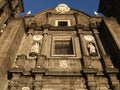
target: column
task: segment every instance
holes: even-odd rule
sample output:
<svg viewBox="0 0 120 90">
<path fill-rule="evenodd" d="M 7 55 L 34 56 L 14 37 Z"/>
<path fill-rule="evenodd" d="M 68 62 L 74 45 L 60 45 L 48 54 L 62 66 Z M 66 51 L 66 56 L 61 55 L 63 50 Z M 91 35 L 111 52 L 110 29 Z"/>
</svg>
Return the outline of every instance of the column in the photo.
<svg viewBox="0 0 120 90">
<path fill-rule="evenodd" d="M 97 29 L 93 29 L 94 34 L 96 41 L 97 44 L 101 55 L 102 55 L 102 59 L 103 58 L 106 65 L 106 67 L 110 68 L 112 65 L 113 67 L 113 65 L 109 57 L 110 56 L 107 56 L 106 52 L 99 37 L 99 31 L 98 33 Z"/>
<path fill-rule="evenodd" d="M 90 90 L 96 90 L 96 86 L 95 88 L 96 85 L 95 80 L 94 76 L 95 77 L 94 75 L 96 74 L 87 74 L 88 84 Z"/>
<path fill-rule="evenodd" d="M 48 29 L 44 29 L 43 36 L 42 46 L 41 51 L 41 55 L 46 56 L 47 48 L 47 39 Z"/>
<path fill-rule="evenodd" d="M 94 86 L 89 86 L 89 89 L 92 90 L 96 90 L 96 87 Z"/>
<path fill-rule="evenodd" d="M 97 29 L 93 29 L 94 34 L 96 41 L 97 44 L 100 52 L 101 54 L 101 55 L 105 56 L 106 54 L 106 53 L 103 46 L 101 41 L 99 37 L 99 33 L 98 33 Z"/>
<path fill-rule="evenodd" d="M 115 85 L 114 87 L 113 85 L 113 90 L 120 90 L 120 85 Z"/>
<path fill-rule="evenodd" d="M 112 84 L 113 90 L 120 90 L 120 83 L 118 79 L 117 78 L 117 73 L 113 72 L 115 74 L 109 74 L 110 78 Z"/>
<path fill-rule="evenodd" d="M 80 40 L 80 44 L 81 46 L 83 56 L 89 56 L 89 54 L 86 46 L 85 39 L 84 38 L 82 29 L 78 29 L 79 36 Z"/>
<path fill-rule="evenodd" d="M 16 90 L 20 87 L 17 86 L 19 86 L 19 82 L 18 82 L 20 75 L 21 74 L 14 74 L 13 72 L 12 76 L 13 74 L 12 80 L 10 82 L 10 90 Z"/>
<path fill-rule="evenodd" d="M 45 58 L 44 56 L 38 56 L 37 63 L 36 67 L 39 68 L 43 68 L 44 66 L 43 65 Z"/>
<path fill-rule="evenodd" d="M 34 86 L 34 90 L 42 90 L 43 85 L 42 80 L 43 75 L 39 74 L 36 74 L 35 77 Z"/>
</svg>

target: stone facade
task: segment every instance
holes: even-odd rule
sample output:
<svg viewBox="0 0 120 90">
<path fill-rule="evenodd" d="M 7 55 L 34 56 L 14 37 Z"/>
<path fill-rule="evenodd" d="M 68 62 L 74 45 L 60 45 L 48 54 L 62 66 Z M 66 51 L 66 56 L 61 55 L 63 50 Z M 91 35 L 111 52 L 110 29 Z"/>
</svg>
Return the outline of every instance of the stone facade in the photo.
<svg viewBox="0 0 120 90">
<path fill-rule="evenodd" d="M 2 87 L 7 81 L 6 90 L 119 90 L 120 85 L 118 76 L 119 72 L 119 55 L 120 57 L 119 48 L 120 44 L 119 40 L 119 25 L 115 19 L 100 17 L 96 16 L 92 17 L 78 10 L 69 8 L 66 4 L 59 4 L 57 8 L 53 8 L 39 13 L 33 16 L 27 15 L 23 17 L 19 17 L 15 15 L 13 17 L 15 18 L 10 19 L 4 30 L 1 34 L 0 39 L 0 49 L 1 54 L 0 58 L 1 62 L 0 67 L 1 77 L 0 82 L 4 81 L 1 85 L 1 90 L 5 89 L 5 87 Z M 112 30 L 117 27 L 115 31 Z M 108 43 L 110 43 L 108 47 Z M 21 2 L 20 3 L 21 6 Z"/>
<path fill-rule="evenodd" d="M 24 26 L 23 19 L 21 18 L 17 18 L 21 11 L 22 13 L 23 9 L 23 5 L 21 1 L 22 0 L 0 0 L 0 74 L 1 72 L 0 77 L 0 90 L 4 90 L 2 88 L 6 86 L 4 86 L 5 84 L 7 79 L 7 75 L 8 67 L 9 69 L 12 65 L 16 56 L 17 50 L 19 46 L 20 42 L 18 41 L 21 41 L 23 36 L 25 32 L 24 30 Z"/>
</svg>

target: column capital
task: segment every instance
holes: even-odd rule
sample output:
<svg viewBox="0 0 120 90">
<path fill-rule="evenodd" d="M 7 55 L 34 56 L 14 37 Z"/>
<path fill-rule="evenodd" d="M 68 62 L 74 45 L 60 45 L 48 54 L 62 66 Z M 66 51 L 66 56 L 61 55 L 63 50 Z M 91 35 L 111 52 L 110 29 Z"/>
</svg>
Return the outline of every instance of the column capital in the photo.
<svg viewBox="0 0 120 90">
<path fill-rule="evenodd" d="M 83 34 L 83 32 L 84 34 L 83 29 L 78 29 L 78 33 L 81 34 Z"/>
<path fill-rule="evenodd" d="M 43 34 L 48 34 L 49 29 L 48 31 L 48 29 L 44 29 Z"/>
<path fill-rule="evenodd" d="M 97 29 L 99 27 L 95 24 L 97 23 L 89 23 L 89 27 L 92 29 Z"/>
<path fill-rule="evenodd" d="M 93 33 L 98 34 L 99 34 L 98 30 L 94 28 L 93 31 Z"/>
<path fill-rule="evenodd" d="M 76 24 L 75 28 L 76 27 L 78 29 L 83 29 L 84 27 L 84 25 L 80 24 Z"/>
<path fill-rule="evenodd" d="M 43 30 L 44 29 L 50 29 L 51 25 L 49 24 L 45 24 L 41 26 Z"/>
</svg>

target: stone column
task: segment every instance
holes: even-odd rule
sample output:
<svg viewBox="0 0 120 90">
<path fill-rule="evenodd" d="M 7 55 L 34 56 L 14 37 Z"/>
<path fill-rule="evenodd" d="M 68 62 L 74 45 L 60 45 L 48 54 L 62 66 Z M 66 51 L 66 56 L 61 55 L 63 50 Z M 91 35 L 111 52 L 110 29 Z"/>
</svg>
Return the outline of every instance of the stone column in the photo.
<svg viewBox="0 0 120 90">
<path fill-rule="evenodd" d="M 114 87 L 113 85 L 113 90 L 120 90 L 120 85 L 115 85 Z"/>
<path fill-rule="evenodd" d="M 95 88 L 96 84 L 95 81 L 94 74 L 87 74 L 88 84 L 90 90 L 96 90 L 96 86 Z"/>
<path fill-rule="evenodd" d="M 34 86 L 34 90 L 42 90 L 43 83 L 42 82 L 42 76 L 44 76 L 40 74 L 36 74 L 35 77 Z"/>
<path fill-rule="evenodd" d="M 45 58 L 44 56 L 38 56 L 37 63 L 36 67 L 39 68 L 43 68 L 45 66 L 43 66 Z"/>
<path fill-rule="evenodd" d="M 83 33 L 82 29 L 78 29 L 79 36 L 80 40 L 80 43 L 82 51 L 83 56 L 89 56 L 89 55 L 85 41 L 83 34 Z"/>
<path fill-rule="evenodd" d="M 94 86 L 89 86 L 89 89 L 92 90 L 96 90 L 96 87 Z"/>
<path fill-rule="evenodd" d="M 120 83 L 118 79 L 117 78 L 117 73 L 116 73 L 113 71 L 114 74 L 109 74 L 112 85 L 113 86 L 113 90 L 120 90 Z"/>
<path fill-rule="evenodd" d="M 41 51 L 41 55 L 46 56 L 47 48 L 48 47 L 47 44 L 47 39 L 48 29 L 44 29 L 43 36 L 42 46 Z"/>
<path fill-rule="evenodd" d="M 98 33 L 97 29 L 93 29 L 94 34 L 96 42 L 98 46 L 100 52 L 103 57 L 104 55 L 105 57 L 106 53 L 103 46 L 101 41 L 99 37 L 99 33 Z"/>
<path fill-rule="evenodd" d="M 12 74 L 13 76 L 11 81 L 10 82 L 10 90 L 16 90 L 20 87 L 18 87 L 19 83 L 18 82 L 20 75 L 21 74 Z"/>
<path fill-rule="evenodd" d="M 113 65 L 109 57 L 110 56 L 107 56 L 106 52 L 99 37 L 99 31 L 98 33 L 97 29 L 93 29 L 94 34 L 96 41 L 97 44 L 101 55 L 102 55 L 102 59 L 103 58 L 107 68 L 112 68 L 113 66 Z"/>
</svg>

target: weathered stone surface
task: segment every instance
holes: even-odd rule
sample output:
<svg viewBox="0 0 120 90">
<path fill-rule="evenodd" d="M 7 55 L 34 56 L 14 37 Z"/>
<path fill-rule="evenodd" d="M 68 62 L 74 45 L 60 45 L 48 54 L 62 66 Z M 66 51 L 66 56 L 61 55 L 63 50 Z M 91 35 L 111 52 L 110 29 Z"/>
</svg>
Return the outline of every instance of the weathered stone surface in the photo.
<svg viewBox="0 0 120 90">
<path fill-rule="evenodd" d="M 10 19 L 5 23 L 7 27 L 1 27 L 2 30 L 0 34 L 0 74 L 0 90 L 5 90 L 4 85 L 11 90 L 22 90 L 26 89 L 37 90 L 92 90 L 112 90 L 113 88 L 118 89 L 119 83 L 120 85 L 118 78 L 115 76 L 120 72 L 115 66 L 119 67 L 120 64 L 114 66 L 114 61 L 115 63 L 119 62 L 120 51 L 120 38 L 119 31 L 120 33 L 119 27 L 120 29 L 118 22 L 114 19 L 109 19 L 102 17 L 95 17 L 97 16 L 92 17 L 80 11 L 74 9 L 68 8 L 66 4 L 60 4 L 64 6 L 56 10 L 55 8 L 44 11 L 37 14 L 33 16 L 27 15 L 21 18 L 18 18 L 18 14 L 23 11 L 22 2 L 15 0 L 11 7 L 16 12 L 11 12 L 6 5 L 6 9 L 12 13 L 12 16 L 7 13 L 6 15 L 4 11 L 0 21 L 1 25 L 0 26 L 4 25 L 4 23 L 9 17 L 14 17 L 14 19 Z M 9 83 L 5 85 L 5 84 L 9 78 Z M 8 69 L 10 71 L 7 73 Z M 58 11 L 61 10 L 63 11 Z M 8 74 L 8 79 L 7 77 Z"/>
</svg>

